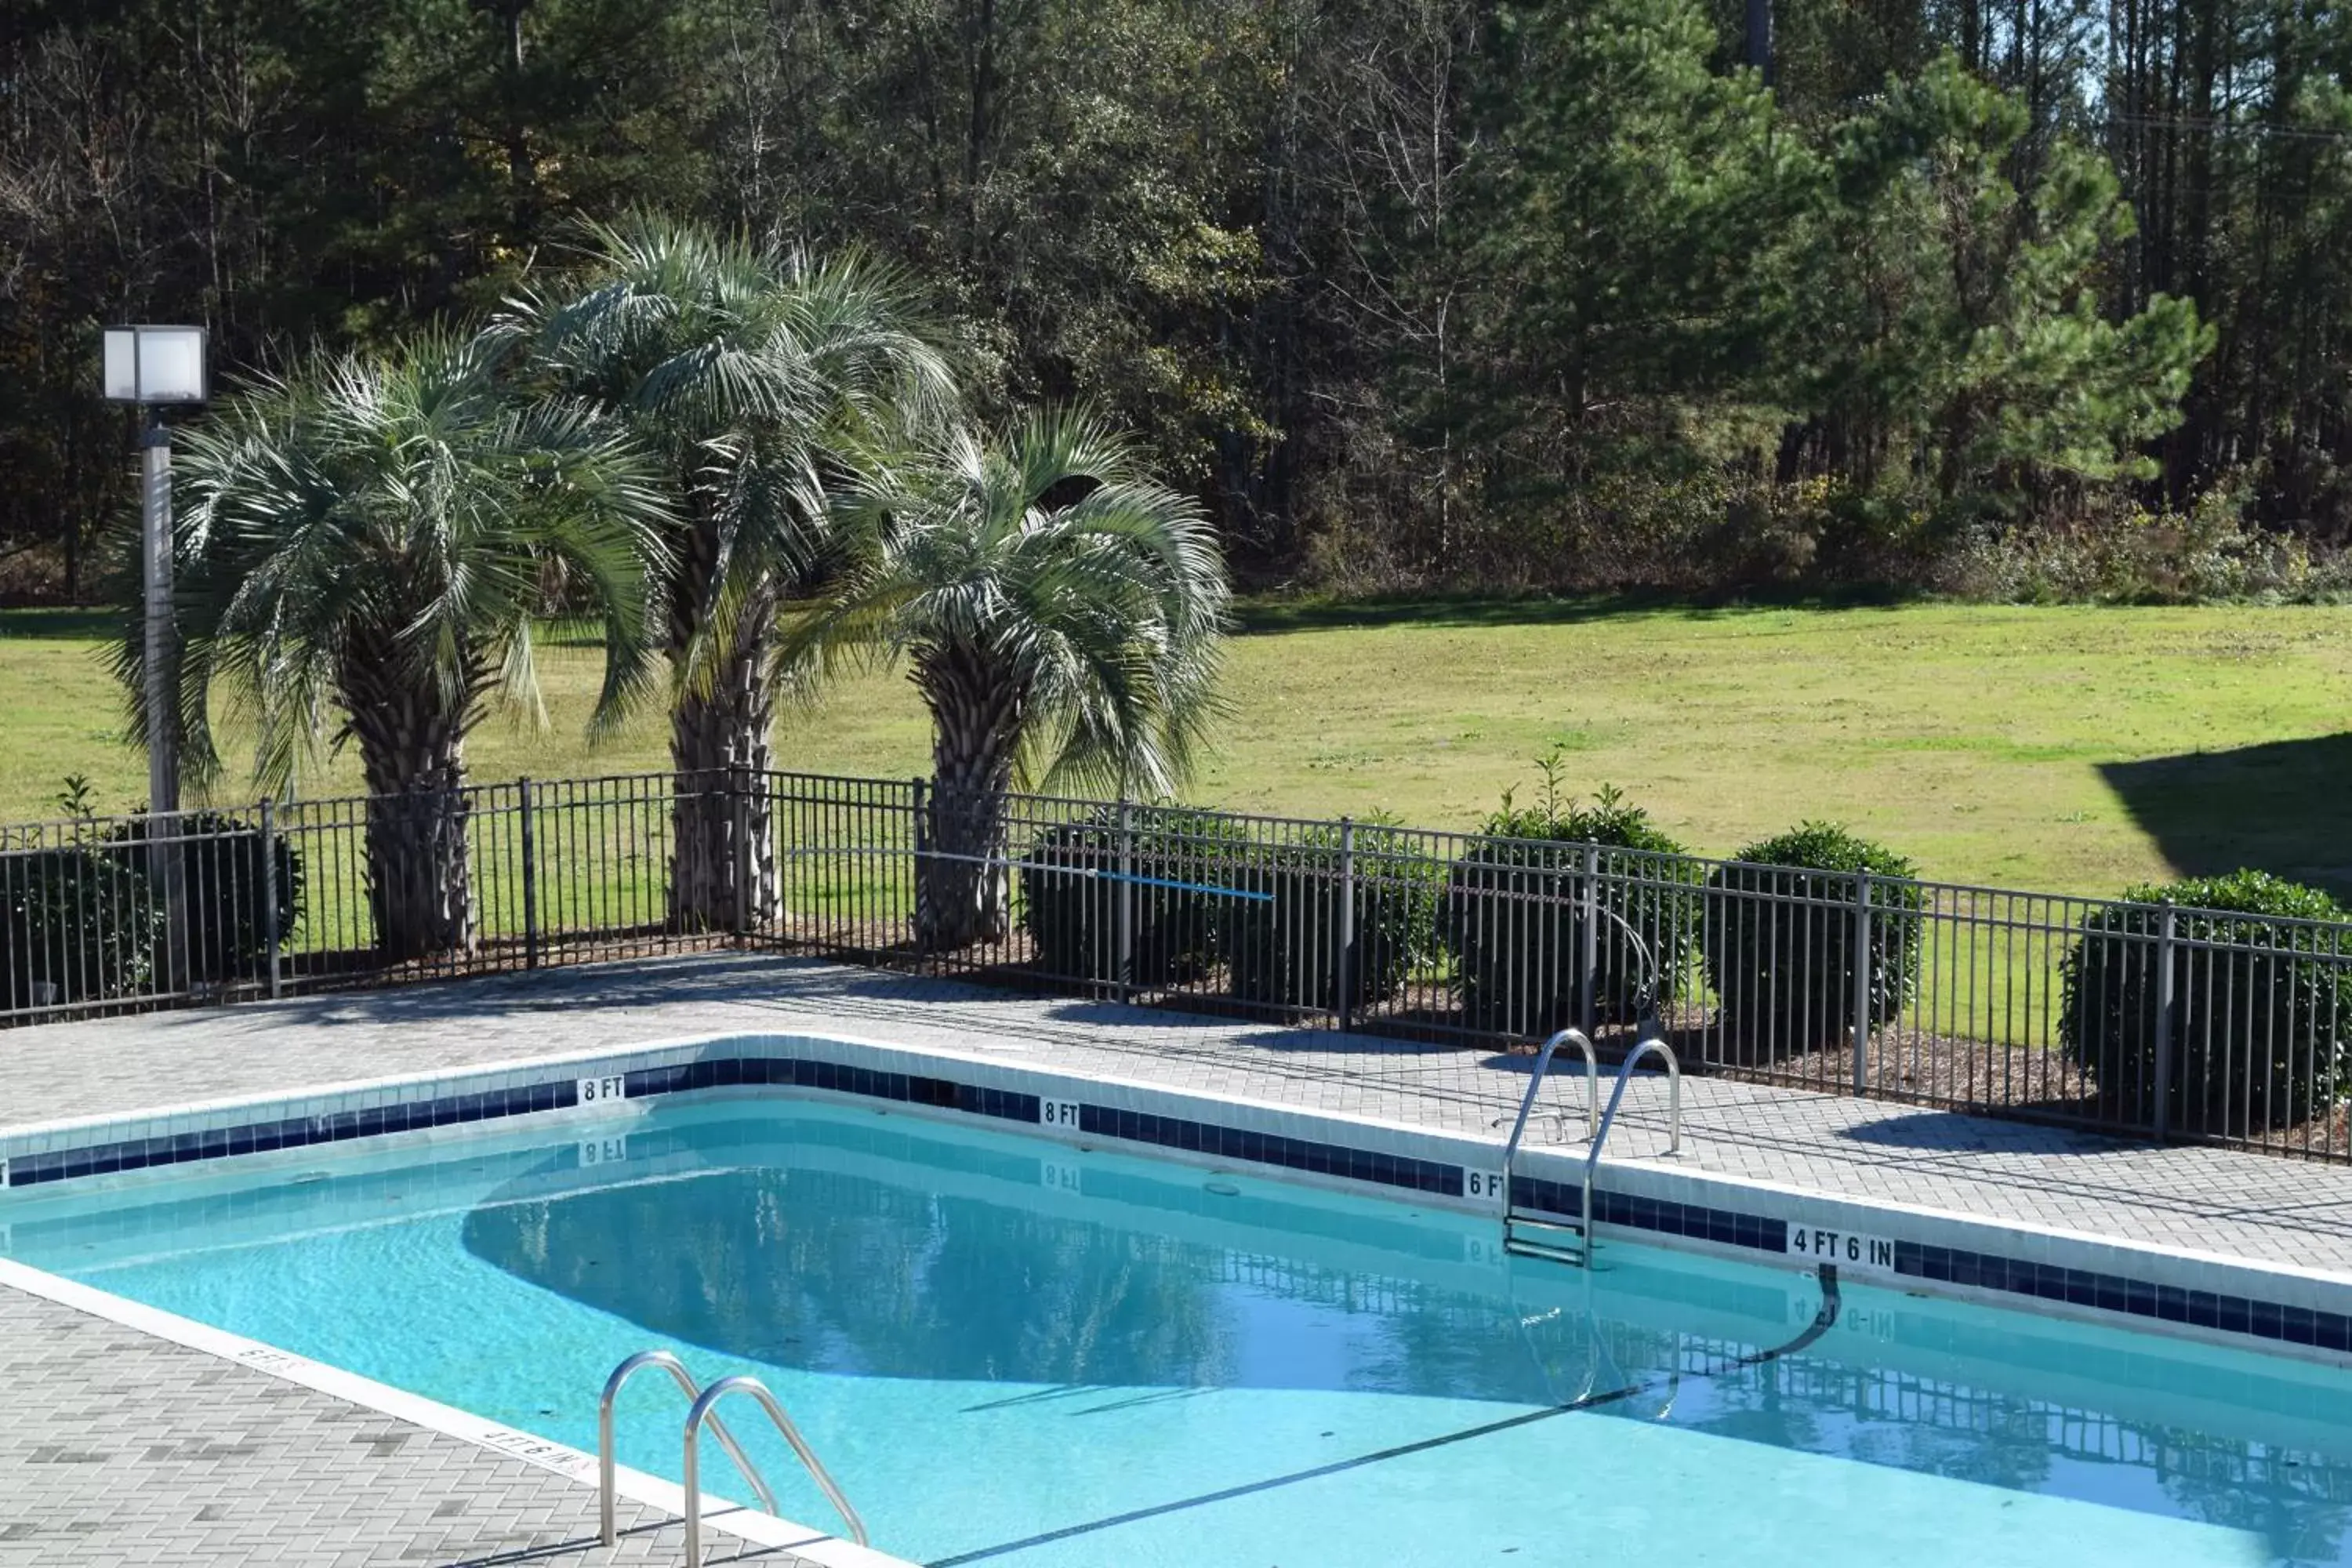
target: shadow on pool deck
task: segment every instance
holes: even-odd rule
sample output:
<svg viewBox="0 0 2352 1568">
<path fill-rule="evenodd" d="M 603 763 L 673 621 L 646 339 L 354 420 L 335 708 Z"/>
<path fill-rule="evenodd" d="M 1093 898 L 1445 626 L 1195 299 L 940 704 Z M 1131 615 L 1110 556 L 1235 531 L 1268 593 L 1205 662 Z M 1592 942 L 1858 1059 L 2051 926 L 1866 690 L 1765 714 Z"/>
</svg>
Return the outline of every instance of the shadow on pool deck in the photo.
<svg viewBox="0 0 2352 1568">
<path fill-rule="evenodd" d="M 1202 1025 L 1248 1027 L 1251 1047 L 1271 1053 L 1328 1052 L 1342 1041 L 1356 1054 L 1470 1060 L 1465 1047 L 1264 1023 L 1247 1017 L 1075 997 L 1058 999 L 1011 984 L 847 967 L 815 957 L 729 952 L 497 974 L 414 985 L 318 993 L 268 1006 L 188 1010 L 146 1016 L 142 1027 L 217 1026 L 224 1017 L 241 1025 L 308 1029 L 453 1022 L 494 1014 L 571 1013 L 591 1008 L 653 1008 L 691 1005 L 768 1005 L 789 1014 L 820 1006 L 829 1012 L 887 1018 L 937 1001 L 943 986 L 977 1004 L 999 1001 L 1025 1014 L 1021 1027 L 1033 1027 L 1036 1017 L 1090 1035 L 1133 1028 L 1181 1030 Z"/>
<path fill-rule="evenodd" d="M 1848 1142 L 1927 1152 L 2043 1153 L 2080 1144 L 2104 1149 L 2128 1144 L 2135 1141 L 2028 1121 L 2007 1121 L 1928 1110 L 1894 1114 L 1839 1128 L 1833 1136 Z"/>
<path fill-rule="evenodd" d="M 378 988 L 316 993 L 267 1008 L 194 1009 L 147 1017 L 148 1026 L 167 1021 L 212 1022 L 226 1016 L 305 1027 L 458 1020 L 493 1013 L 570 1012 L 591 1007 L 671 1006 L 681 1004 L 784 1005 L 869 998 L 897 977 L 884 972 L 845 968 L 817 960 L 799 962 L 772 953 L 727 952 L 565 966 Z"/>
</svg>

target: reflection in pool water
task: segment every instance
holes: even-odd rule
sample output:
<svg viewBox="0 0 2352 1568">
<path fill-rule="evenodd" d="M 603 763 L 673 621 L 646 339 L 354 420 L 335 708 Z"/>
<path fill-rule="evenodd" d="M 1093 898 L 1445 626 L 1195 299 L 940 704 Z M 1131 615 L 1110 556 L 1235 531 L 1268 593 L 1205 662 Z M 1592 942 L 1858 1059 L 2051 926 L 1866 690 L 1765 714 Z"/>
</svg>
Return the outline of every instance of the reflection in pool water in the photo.
<svg viewBox="0 0 2352 1568">
<path fill-rule="evenodd" d="M 1470 1562 L 2048 1563 L 2352 1563 L 2352 1376 L 2329 1369 L 1849 1287 L 1831 1321 L 1809 1277 L 1612 1245 L 1594 1272 L 1498 1256 L 1491 1224 L 867 1112 L 765 1101 L 662 1105 L 622 1131 L 550 1147 L 516 1136 L 341 1168 L 326 1183 L 144 1189 L 47 1205 L 15 1226 L 14 1250 L 29 1261 L 583 1447 L 593 1445 L 593 1391 L 614 1361 L 647 1342 L 679 1344 L 701 1373 L 747 1369 L 775 1384 L 890 1551 L 939 1563 L 1358 1565 Z M 676 1476 L 676 1410 L 651 1388 L 631 1391 L 627 1460 Z M 824 1509 L 771 1447 L 769 1471 L 799 1517 L 822 1521 Z"/>
</svg>

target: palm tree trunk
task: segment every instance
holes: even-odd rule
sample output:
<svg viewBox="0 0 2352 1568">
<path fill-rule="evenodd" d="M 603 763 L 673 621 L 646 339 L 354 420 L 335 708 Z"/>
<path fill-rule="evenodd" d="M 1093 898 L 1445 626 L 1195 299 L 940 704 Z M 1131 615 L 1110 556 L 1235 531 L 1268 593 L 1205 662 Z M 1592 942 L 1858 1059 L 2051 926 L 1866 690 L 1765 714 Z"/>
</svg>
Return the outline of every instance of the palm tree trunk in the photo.
<svg viewBox="0 0 2352 1568">
<path fill-rule="evenodd" d="M 761 929 L 773 917 L 779 900 L 767 774 L 773 762 L 770 736 L 775 701 L 761 659 L 770 617 L 764 610 L 740 621 L 733 650 L 718 665 L 708 690 L 690 686 L 679 695 L 672 712 L 673 804 L 669 916 L 673 929 L 684 931 Z"/>
<path fill-rule="evenodd" d="M 917 862 L 916 935 L 926 951 L 949 951 L 1003 939 L 1009 928 L 1009 896 L 1003 823 L 1023 703 L 1020 692 L 996 675 L 984 658 L 960 650 L 942 650 L 919 658 L 915 675 L 934 721 L 934 786 L 925 817 L 927 856 Z"/>
<path fill-rule="evenodd" d="M 477 938 L 467 836 L 469 803 L 461 783 L 462 769 L 453 757 L 397 795 L 374 796 L 369 803 L 366 828 L 370 898 L 381 956 L 394 963 L 436 954 L 472 952 Z"/>
<path fill-rule="evenodd" d="M 470 804 L 464 788 L 462 751 L 469 703 L 452 704 L 435 689 L 402 689 L 387 659 L 343 682 L 369 793 L 364 826 L 368 894 L 380 956 L 388 963 L 474 950 L 477 935 L 467 833 Z"/>
</svg>

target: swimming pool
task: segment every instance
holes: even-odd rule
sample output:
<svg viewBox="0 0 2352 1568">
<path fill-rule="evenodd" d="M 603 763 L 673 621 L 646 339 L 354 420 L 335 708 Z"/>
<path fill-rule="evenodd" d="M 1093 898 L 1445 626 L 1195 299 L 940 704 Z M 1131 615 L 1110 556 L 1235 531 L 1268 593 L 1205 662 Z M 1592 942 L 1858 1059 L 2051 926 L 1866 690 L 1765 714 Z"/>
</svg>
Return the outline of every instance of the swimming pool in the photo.
<svg viewBox="0 0 2352 1568">
<path fill-rule="evenodd" d="M 750 1371 L 781 1394 L 887 1552 L 925 1563 L 1235 1568 L 1415 1568 L 1459 1563 L 2118 1565 L 2352 1563 L 2352 1372 L 1922 1297 L 1759 1266 L 1609 1242 L 1591 1272 L 1501 1255 L 1491 1219 L 856 1107 L 721 1091 L 649 1102 L 626 1116 L 330 1153 L 267 1171 L 190 1168 L 12 1205 L 5 1250 L 20 1261 L 581 1447 L 593 1448 L 596 1392 L 614 1362 L 652 1343 L 677 1347 L 699 1377 Z M 676 1479 L 679 1407 L 674 1390 L 640 1379 L 623 1399 L 623 1461 Z M 736 1422 L 794 1517 L 828 1524 L 824 1504 L 763 1432 Z M 730 1489 L 724 1458 L 710 1451 L 705 1484 Z"/>
</svg>

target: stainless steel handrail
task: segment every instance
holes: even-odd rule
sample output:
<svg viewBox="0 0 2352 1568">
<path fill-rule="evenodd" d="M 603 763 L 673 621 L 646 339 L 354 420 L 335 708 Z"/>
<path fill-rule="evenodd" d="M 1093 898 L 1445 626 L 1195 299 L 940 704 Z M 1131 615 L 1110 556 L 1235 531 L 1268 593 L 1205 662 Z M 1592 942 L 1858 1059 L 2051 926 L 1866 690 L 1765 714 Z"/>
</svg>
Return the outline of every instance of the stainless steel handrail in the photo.
<svg viewBox="0 0 2352 1568">
<path fill-rule="evenodd" d="M 1546 1041 L 1537 1058 L 1506 1149 L 1503 1163 L 1506 1207 L 1508 1204 L 1511 1163 L 1520 1145 L 1538 1092 L 1556 1050 L 1564 1043 L 1573 1043 L 1580 1049 L 1587 1071 L 1588 1138 L 1599 1135 L 1598 1058 L 1591 1040 L 1579 1029 L 1571 1027 L 1559 1030 Z"/>
<path fill-rule="evenodd" d="M 1681 1074 L 1677 1058 L 1664 1038 L 1654 1036 L 1639 1040 L 1621 1064 L 1610 1100 L 1589 1148 L 1583 1169 L 1581 1186 L 1581 1222 L 1584 1251 L 1588 1267 L 1592 1241 L 1592 1194 L 1597 1165 L 1635 1066 L 1646 1056 L 1654 1053 L 1664 1058 L 1669 1079 L 1669 1155 L 1679 1153 L 1681 1139 L 1680 1125 Z"/>
<path fill-rule="evenodd" d="M 852 1540 L 861 1547 L 870 1544 L 865 1525 L 771 1391 L 759 1379 L 736 1373 L 715 1380 L 695 1400 L 685 1423 L 683 1476 L 686 1508 L 685 1568 L 701 1568 L 701 1500 L 698 1473 L 698 1431 L 707 1418 L 717 1427 L 712 1407 L 731 1392 L 747 1393 L 758 1402 L 825 1496 L 848 1524 Z M 745 1463 L 730 1443 L 728 1450 L 740 1467 Z M 773 1501 L 761 1489 L 770 1513 L 777 1512 Z"/>
<path fill-rule="evenodd" d="M 600 1540 L 607 1547 L 615 1543 L 615 1493 L 614 1405 L 621 1389 L 636 1373 L 650 1365 L 664 1368 L 690 1402 L 698 1400 L 704 1391 L 695 1383 L 679 1358 L 670 1352 L 656 1349 L 636 1352 L 621 1363 L 608 1378 L 599 1402 L 599 1445 Z M 715 1415 L 709 1420 L 713 1434 L 745 1475 L 769 1513 L 778 1512 L 774 1496 L 731 1434 Z"/>
</svg>

